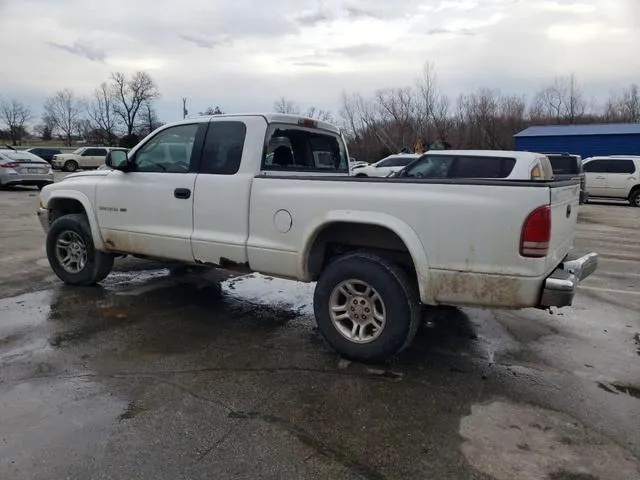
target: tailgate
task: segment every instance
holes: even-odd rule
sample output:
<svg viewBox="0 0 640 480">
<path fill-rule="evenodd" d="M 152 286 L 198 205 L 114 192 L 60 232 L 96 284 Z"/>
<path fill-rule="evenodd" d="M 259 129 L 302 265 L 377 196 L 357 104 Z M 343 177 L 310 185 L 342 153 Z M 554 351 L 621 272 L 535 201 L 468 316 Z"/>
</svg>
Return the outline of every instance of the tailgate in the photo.
<svg viewBox="0 0 640 480">
<path fill-rule="evenodd" d="M 550 194 L 551 216 L 551 237 L 547 259 L 546 270 L 550 271 L 556 268 L 563 260 L 572 248 L 576 229 L 579 206 L 579 184 L 573 184 L 566 186 L 550 187 Z"/>
</svg>

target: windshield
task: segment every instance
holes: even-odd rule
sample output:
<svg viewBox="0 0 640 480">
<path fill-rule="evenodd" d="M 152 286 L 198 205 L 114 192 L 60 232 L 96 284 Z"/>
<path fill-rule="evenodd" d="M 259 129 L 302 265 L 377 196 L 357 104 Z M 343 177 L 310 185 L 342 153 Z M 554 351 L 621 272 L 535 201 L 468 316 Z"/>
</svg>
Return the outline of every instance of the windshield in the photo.
<svg viewBox="0 0 640 480">
<path fill-rule="evenodd" d="M 82 147 L 77 149 L 72 152 L 74 154 L 80 154 L 84 151 L 86 147 Z"/>
</svg>

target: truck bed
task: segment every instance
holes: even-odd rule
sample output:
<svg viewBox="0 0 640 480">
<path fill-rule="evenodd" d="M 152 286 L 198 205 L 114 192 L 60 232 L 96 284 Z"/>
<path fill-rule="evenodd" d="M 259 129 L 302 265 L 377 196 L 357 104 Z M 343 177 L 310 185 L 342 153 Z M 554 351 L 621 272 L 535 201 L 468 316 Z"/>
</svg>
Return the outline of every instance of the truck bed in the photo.
<svg viewBox="0 0 640 480">
<path fill-rule="evenodd" d="M 294 278 L 311 281 L 304 265 L 305 252 L 323 225 L 334 223 L 349 223 L 373 225 L 392 228 L 409 248 L 417 271 L 422 302 L 432 304 L 438 303 L 514 307 L 534 306 L 538 300 L 543 279 L 559 265 L 572 247 L 578 208 L 578 185 L 569 181 L 559 182 L 452 179 L 360 178 L 328 176 L 289 176 L 268 174 L 254 177 L 250 206 L 250 230 L 247 249 L 250 266 L 254 269 L 278 275 L 295 276 L 285 272 L 298 271 Z M 538 207 L 552 204 L 552 233 L 548 255 L 543 258 L 528 258 L 521 256 L 519 250 L 522 226 L 530 213 Z M 291 216 L 291 229 L 285 233 L 278 230 L 273 212 Z M 424 252 L 423 259 L 418 252 Z"/>
</svg>

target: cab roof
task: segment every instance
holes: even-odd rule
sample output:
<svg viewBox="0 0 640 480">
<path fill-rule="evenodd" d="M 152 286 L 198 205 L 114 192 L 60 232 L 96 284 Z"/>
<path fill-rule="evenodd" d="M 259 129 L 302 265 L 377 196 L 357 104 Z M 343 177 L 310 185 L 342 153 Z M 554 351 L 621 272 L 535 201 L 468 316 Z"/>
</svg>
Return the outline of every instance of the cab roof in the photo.
<svg viewBox="0 0 640 480">
<path fill-rule="evenodd" d="M 242 114 L 226 114 L 206 116 L 195 117 L 176 122 L 172 122 L 166 125 L 172 125 L 199 122 L 205 122 L 216 119 L 222 119 L 227 118 L 236 120 L 249 117 L 263 117 L 268 124 L 274 123 L 289 124 L 304 127 L 317 128 L 333 132 L 339 134 L 340 130 L 332 124 L 318 120 L 299 115 L 272 113 L 246 113 Z"/>
</svg>

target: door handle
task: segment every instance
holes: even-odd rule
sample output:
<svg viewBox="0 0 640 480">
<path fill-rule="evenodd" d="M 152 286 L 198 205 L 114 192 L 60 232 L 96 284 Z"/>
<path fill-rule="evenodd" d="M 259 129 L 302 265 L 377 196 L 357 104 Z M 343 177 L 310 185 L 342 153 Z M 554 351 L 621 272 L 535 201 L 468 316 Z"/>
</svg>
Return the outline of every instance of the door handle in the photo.
<svg viewBox="0 0 640 480">
<path fill-rule="evenodd" d="M 607 178 L 602 176 L 601 176 L 597 176 L 599 177 L 596 177 L 596 179 L 600 179 L 603 180 Z"/>
<path fill-rule="evenodd" d="M 174 194 L 175 198 L 180 199 L 189 199 L 191 195 L 191 190 L 186 188 L 177 188 L 174 190 Z"/>
</svg>

